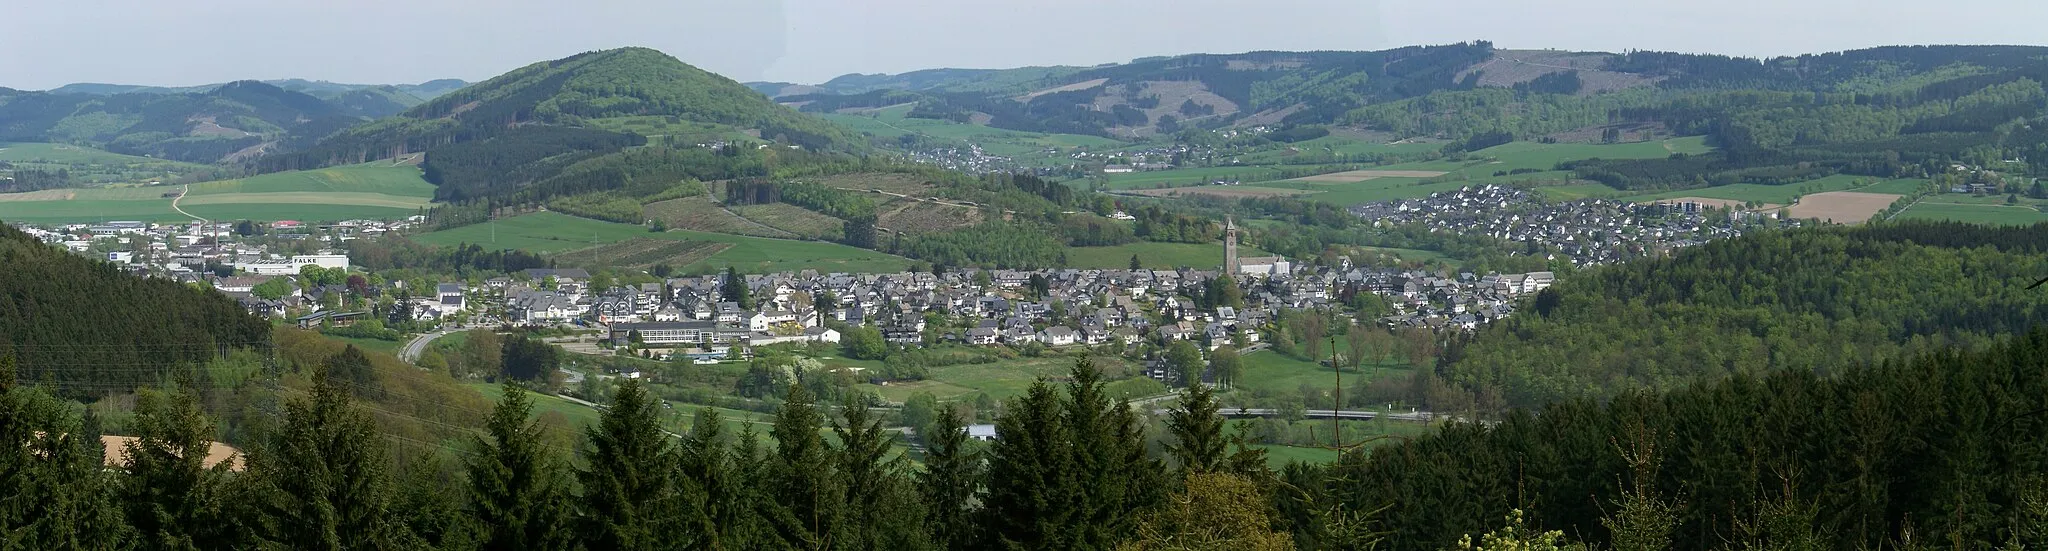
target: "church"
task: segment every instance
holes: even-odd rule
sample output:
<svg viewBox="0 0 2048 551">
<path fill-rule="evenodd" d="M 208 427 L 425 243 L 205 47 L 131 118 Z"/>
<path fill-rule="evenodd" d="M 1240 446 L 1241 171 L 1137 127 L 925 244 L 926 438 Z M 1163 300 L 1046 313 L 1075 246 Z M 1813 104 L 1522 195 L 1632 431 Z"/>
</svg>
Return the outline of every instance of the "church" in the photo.
<svg viewBox="0 0 2048 551">
<path fill-rule="evenodd" d="M 1240 258 L 1238 252 L 1238 230 L 1234 223 L 1234 217 L 1225 217 L 1224 269 L 1226 273 L 1236 277 L 1249 276 L 1270 277 L 1291 272 L 1291 263 L 1283 257 L 1275 256 Z"/>
</svg>

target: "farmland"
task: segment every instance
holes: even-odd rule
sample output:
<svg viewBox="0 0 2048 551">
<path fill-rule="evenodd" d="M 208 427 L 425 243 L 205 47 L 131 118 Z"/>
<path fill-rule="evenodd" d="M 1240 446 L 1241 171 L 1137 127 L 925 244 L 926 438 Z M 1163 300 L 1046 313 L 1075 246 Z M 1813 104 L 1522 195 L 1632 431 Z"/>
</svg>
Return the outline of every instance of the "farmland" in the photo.
<svg viewBox="0 0 2048 551">
<path fill-rule="evenodd" d="M 848 110 L 844 113 L 822 114 L 817 116 L 857 131 L 892 140 L 909 134 L 933 139 L 975 143 L 991 154 L 1012 157 L 1024 164 L 1042 164 L 1062 158 L 1057 155 L 1045 155 L 1045 149 L 1111 149 L 1123 146 L 1122 142 L 1096 136 L 1024 132 L 942 120 L 911 118 L 907 116 L 913 105 L 900 105 L 883 108 Z"/>
<path fill-rule="evenodd" d="M 285 220 L 325 221 L 351 219 L 394 219 L 414 215 L 432 205 L 433 186 L 422 179 L 417 168 L 379 163 L 309 171 L 283 172 L 241 179 L 206 182 L 184 186 L 111 187 L 57 190 L 0 195 L 0 218 L 45 223 L 106 221 L 110 220 L 181 221 L 191 219 L 171 209 L 172 199 L 164 195 L 186 190 L 187 196 L 177 204 L 194 216 L 215 220 Z"/>
<path fill-rule="evenodd" d="M 785 203 L 773 203 L 757 205 L 747 205 L 733 208 L 742 218 L 808 239 L 820 239 L 827 240 L 838 239 L 842 232 L 844 221 L 830 216 Z"/>
<path fill-rule="evenodd" d="M 68 171 L 76 183 L 90 185 L 168 181 L 187 174 L 206 169 L 204 165 L 119 154 L 77 145 L 45 143 L 0 143 L 0 162 L 7 162 L 23 168 L 50 170 L 62 169 Z"/>
<path fill-rule="evenodd" d="M 161 221 L 169 222 L 191 220 L 171 209 L 171 199 L 162 197 L 165 192 L 177 189 L 169 187 L 124 187 L 119 188 L 64 189 L 12 194 L 0 194 L 0 220 L 39 223 L 96 222 L 116 220 Z"/>
<path fill-rule="evenodd" d="M 343 193 L 421 198 L 432 198 L 436 187 L 423 179 L 417 167 L 378 162 L 314 170 L 273 173 L 246 178 L 193 184 L 188 193 L 195 198 L 206 195 L 287 193 L 292 192 Z"/>
<path fill-rule="evenodd" d="M 646 205 L 643 211 L 647 218 L 660 221 L 671 228 L 764 237 L 794 237 L 794 234 L 739 216 L 725 209 L 706 196 L 696 196 L 657 202 Z"/>
<path fill-rule="evenodd" d="M 2048 222 L 2048 214 L 2034 207 L 1995 205 L 1981 205 L 1950 203 L 1939 203 L 1924 201 L 1914 204 L 1898 214 L 1897 219 L 1949 220 L 1987 224 L 2023 225 Z"/>
<path fill-rule="evenodd" d="M 1789 207 L 1789 214 L 1795 218 L 1818 218 L 1826 221 L 1849 224 L 1862 223 L 1900 199 L 1899 195 L 1840 191 L 1819 193 L 1804 196 L 1798 204 Z"/>
<path fill-rule="evenodd" d="M 417 235 L 416 240 L 429 245 L 451 246 L 463 243 L 476 243 L 488 248 L 510 248 L 545 254 L 556 253 L 636 238 L 646 238 L 724 243 L 731 246 L 683 269 L 713 270 L 731 266 L 750 272 L 794 271 L 809 268 L 827 272 L 897 272 L 909 267 L 909 260 L 887 254 L 833 243 L 772 239 L 682 230 L 651 233 L 641 226 L 600 221 L 550 212 L 541 212 L 458 228 Z"/>
<path fill-rule="evenodd" d="M 1927 180 L 1915 179 L 1883 180 L 1873 178 L 1847 175 L 1835 175 L 1808 181 L 1779 185 L 1735 184 L 1705 188 L 1674 191 L 1639 195 L 1628 197 L 1630 201 L 1645 202 L 1658 199 L 1689 197 L 1730 200 L 1738 202 L 1752 201 L 1782 205 L 1791 204 L 1795 197 L 1811 193 L 1855 190 L 1866 193 L 1905 194 L 1915 191 L 1925 184 Z"/>
<path fill-rule="evenodd" d="M 732 246 L 732 244 L 637 237 L 622 241 L 562 253 L 556 256 L 555 260 L 566 265 L 585 266 L 607 266 L 634 269 L 646 269 L 658 264 L 667 264 L 673 266 L 686 266 L 706 259 Z"/>
<path fill-rule="evenodd" d="M 1038 358 L 1020 358 L 985 364 L 968 364 L 930 368 L 929 377 L 922 381 L 892 383 L 886 386 L 862 384 L 858 388 L 878 392 L 885 400 L 901 403 L 915 392 L 929 392 L 941 400 L 947 400 L 967 397 L 977 393 L 986 393 L 998 401 L 1022 395 L 1038 377 L 1063 378 L 1069 374 L 1076 359 L 1063 355 Z M 1097 357 L 1092 360 L 1098 368 L 1112 374 L 1131 368 L 1129 362 L 1115 357 Z M 827 365 L 843 365 L 846 360 L 826 360 Z"/>
</svg>

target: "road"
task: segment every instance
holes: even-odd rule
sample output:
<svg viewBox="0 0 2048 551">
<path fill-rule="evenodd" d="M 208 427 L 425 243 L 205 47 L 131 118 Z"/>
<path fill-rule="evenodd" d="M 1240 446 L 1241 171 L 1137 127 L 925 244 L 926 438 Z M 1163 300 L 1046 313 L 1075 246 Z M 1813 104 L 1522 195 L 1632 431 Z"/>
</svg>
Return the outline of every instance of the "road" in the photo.
<svg viewBox="0 0 2048 551">
<path fill-rule="evenodd" d="M 1225 417 L 1271 417 L 1281 415 L 1280 410 L 1251 408 L 1220 408 L 1218 414 Z M 1406 413 L 1389 413 L 1384 415 L 1387 419 L 1400 421 L 1419 422 L 1427 422 L 1437 419 L 1437 414 L 1425 411 L 1413 411 Z M 1379 418 L 1383 415 L 1377 411 L 1341 410 L 1334 412 L 1337 418 L 1355 420 L 1370 420 Z M 1304 417 L 1325 419 L 1332 418 L 1333 411 L 1328 410 L 1304 410 Z M 1167 409 L 1154 410 L 1159 415 L 1168 415 L 1172 410 Z"/>
<path fill-rule="evenodd" d="M 464 330 L 464 328 L 458 327 L 421 335 L 410 341 L 400 350 L 399 358 L 403 361 L 416 364 L 418 360 L 423 354 L 426 347 L 434 340 L 452 333 Z"/>
<path fill-rule="evenodd" d="M 179 206 L 179 202 L 189 193 L 189 184 L 182 186 L 178 196 L 174 198 L 171 204 L 171 208 L 180 214 L 200 221 L 201 224 L 208 224 L 208 220 L 191 214 L 185 211 Z"/>
</svg>

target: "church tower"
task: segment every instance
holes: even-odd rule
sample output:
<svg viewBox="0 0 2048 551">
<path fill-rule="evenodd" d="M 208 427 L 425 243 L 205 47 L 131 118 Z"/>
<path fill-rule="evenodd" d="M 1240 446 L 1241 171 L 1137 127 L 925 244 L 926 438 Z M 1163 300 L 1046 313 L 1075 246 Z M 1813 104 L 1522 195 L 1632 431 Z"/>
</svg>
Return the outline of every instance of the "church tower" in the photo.
<svg viewBox="0 0 2048 551">
<path fill-rule="evenodd" d="M 1224 260 L 1224 274 L 1234 277 L 1239 273 L 1239 258 L 1237 249 L 1238 243 L 1238 231 L 1231 216 L 1227 216 L 1225 227 Z"/>
</svg>

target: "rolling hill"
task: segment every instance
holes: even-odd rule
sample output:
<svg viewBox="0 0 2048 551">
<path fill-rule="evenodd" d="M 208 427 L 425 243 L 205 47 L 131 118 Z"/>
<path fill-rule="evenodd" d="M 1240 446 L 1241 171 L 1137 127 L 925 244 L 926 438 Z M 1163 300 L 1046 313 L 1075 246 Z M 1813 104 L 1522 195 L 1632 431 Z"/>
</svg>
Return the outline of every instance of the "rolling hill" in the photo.
<svg viewBox="0 0 2048 551">
<path fill-rule="evenodd" d="M 337 128 L 361 121 L 349 109 L 307 94 L 256 81 L 240 81 L 189 93 L 125 93 L 105 96 L 0 90 L 0 141 L 73 143 L 94 146 L 118 153 L 193 162 L 210 163 L 261 150 L 294 131 L 313 128 Z"/>
</svg>

